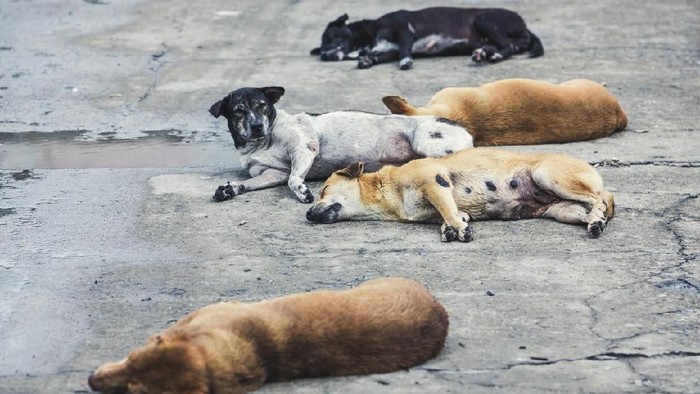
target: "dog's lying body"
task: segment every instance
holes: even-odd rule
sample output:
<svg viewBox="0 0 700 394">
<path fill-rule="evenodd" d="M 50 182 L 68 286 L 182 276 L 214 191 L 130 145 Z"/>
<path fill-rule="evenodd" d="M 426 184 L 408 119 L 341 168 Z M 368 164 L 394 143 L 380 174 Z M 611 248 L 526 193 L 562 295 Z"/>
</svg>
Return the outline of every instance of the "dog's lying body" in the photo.
<svg viewBox="0 0 700 394">
<path fill-rule="evenodd" d="M 387 96 L 382 100 L 392 113 L 408 115 L 430 115 L 447 118 L 461 124 L 473 137 L 475 146 L 511 145 L 557 143 L 588 140 L 607 136 L 626 127 L 627 117 L 617 100 L 604 86 L 590 80 L 578 79 L 558 84 L 526 79 L 505 79 L 477 87 L 445 88 L 434 95 L 427 106 L 422 108 L 413 107 L 404 98 L 397 96 Z"/>
<path fill-rule="evenodd" d="M 558 154 L 522 154 L 491 148 L 470 148 L 445 157 L 414 160 L 400 167 L 387 166 L 374 173 L 363 173 L 362 163 L 357 163 L 332 175 L 324 184 L 319 202 L 307 212 L 307 219 L 314 222 L 331 223 L 342 220 L 389 220 L 415 222 L 430 222 L 442 219 L 441 233 L 443 242 L 456 240 L 467 242 L 472 240 L 471 220 L 502 219 L 511 220 L 548 217 L 564 223 L 587 224 L 589 233 L 596 238 L 601 234 L 607 222 L 614 215 L 614 202 L 612 194 L 604 189 L 601 177 L 589 164 L 569 156 Z"/>
<path fill-rule="evenodd" d="M 225 116 L 228 121 L 228 127 L 236 147 L 242 153 L 242 166 L 249 171 L 252 178 L 236 184 L 218 187 L 214 197 L 218 202 L 244 192 L 279 185 L 286 183 L 302 202 L 309 203 L 313 201 L 313 196 L 305 183 L 305 179 L 325 179 L 333 172 L 359 160 L 378 165 L 391 164 L 401 164 L 416 158 L 441 156 L 473 145 L 471 135 L 460 126 L 451 121 L 430 116 L 415 117 L 371 114 L 362 112 L 342 111 L 318 115 L 312 115 L 304 113 L 294 115 L 275 110 L 274 105 L 284 93 L 284 89 L 280 87 L 244 88 L 234 91 L 211 107 L 210 112 L 214 117 Z"/>
<path fill-rule="evenodd" d="M 126 390 L 135 394 L 177 393 L 182 394 L 234 394 L 247 392 L 258 388 L 265 382 L 283 381 L 298 378 L 380 373 L 386 373 L 415 366 L 437 356 L 443 348 L 448 328 L 448 316 L 443 307 L 418 282 L 400 278 L 385 278 L 368 281 L 351 290 L 337 291 L 316 291 L 252 303 L 229 302 L 210 305 L 193 312 L 165 331 L 150 338 L 148 344 L 130 353 L 129 358 L 100 366 L 89 379 L 90 389 L 104 391 Z"/>
<path fill-rule="evenodd" d="M 345 14 L 328 24 L 323 34 L 321 47 L 312 49 L 311 55 L 320 55 L 321 59 L 326 61 L 339 60 L 358 60 L 358 68 L 369 68 L 376 64 L 399 60 L 401 69 L 406 70 L 412 68 L 413 56 L 471 55 L 475 62 L 487 61 L 494 63 L 508 58 L 514 54 L 529 52 L 531 57 L 544 55 L 544 50 L 538 37 L 528 30 L 524 21 L 516 12 L 498 8 L 476 8 L 432 7 L 414 11 L 402 10 L 386 14 L 375 20 L 361 20 L 346 25 L 349 15 Z"/>
</svg>

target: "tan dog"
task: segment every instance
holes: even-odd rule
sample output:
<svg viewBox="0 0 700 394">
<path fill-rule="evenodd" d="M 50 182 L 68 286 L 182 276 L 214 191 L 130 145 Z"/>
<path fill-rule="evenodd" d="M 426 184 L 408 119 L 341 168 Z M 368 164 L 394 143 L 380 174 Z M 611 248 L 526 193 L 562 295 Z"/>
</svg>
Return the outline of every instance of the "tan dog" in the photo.
<svg viewBox="0 0 700 394">
<path fill-rule="evenodd" d="M 146 394 L 156 393 L 203 394 L 229 394 L 244 393 L 260 387 L 263 383 L 321 376 L 384 373 L 407 368 L 420 364 L 438 355 L 443 348 L 448 328 L 448 316 L 443 307 L 418 282 L 400 278 L 385 278 L 368 281 L 351 290 L 337 291 L 317 291 L 253 303 L 228 302 L 210 305 L 193 312 L 165 331 L 151 337 L 146 345 L 135 350 L 124 360 L 106 364 L 97 369 L 88 381 L 92 390 Z"/>
<path fill-rule="evenodd" d="M 590 234 L 595 237 L 599 236 L 614 213 L 614 202 L 612 194 L 604 189 L 601 177 L 589 164 L 569 156 L 558 154 L 520 154 L 492 148 L 469 148 L 445 157 L 414 160 L 400 167 L 387 166 L 375 173 L 363 173 L 363 163 L 357 163 L 334 173 L 324 184 L 319 202 L 307 212 L 307 219 L 314 222 L 331 223 L 342 220 L 385 220 L 430 222 L 442 219 L 441 233 L 443 242 L 457 240 L 467 243 L 473 239 L 469 220 L 502 219 L 513 220 L 531 218 L 549 217 L 564 223 L 586 223 Z"/>
<path fill-rule="evenodd" d="M 404 98 L 397 96 L 386 96 L 382 100 L 392 113 L 408 115 L 432 115 L 449 119 L 465 127 L 473 137 L 475 146 L 521 145 L 532 144 L 558 143 L 588 140 L 607 136 L 627 127 L 627 117 L 614 96 L 601 84 L 586 79 L 578 79 L 558 84 L 526 79 L 508 79 L 485 84 L 479 87 L 445 88 L 434 95 L 426 108 L 414 108 Z"/>
</svg>

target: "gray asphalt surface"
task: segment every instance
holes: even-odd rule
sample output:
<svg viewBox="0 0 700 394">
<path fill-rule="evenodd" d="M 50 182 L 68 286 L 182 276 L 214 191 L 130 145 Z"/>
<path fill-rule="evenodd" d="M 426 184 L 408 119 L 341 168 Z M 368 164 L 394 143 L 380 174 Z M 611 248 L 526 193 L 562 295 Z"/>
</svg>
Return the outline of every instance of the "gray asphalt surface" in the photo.
<svg viewBox="0 0 700 394">
<path fill-rule="evenodd" d="M 5 1 L 0 4 L 0 309 L 0 393 L 84 393 L 88 374 L 103 362 L 116 360 L 186 313 L 210 303 L 226 299 L 255 300 L 321 288 L 345 288 L 366 279 L 384 276 L 412 277 L 425 284 L 449 310 L 451 327 L 443 354 L 424 365 L 394 374 L 308 380 L 266 385 L 260 393 L 589 392 L 700 392 L 700 269 L 698 265 L 700 222 L 700 146 L 697 123 L 700 104 L 700 3 L 693 1 L 641 2 L 635 0 L 570 2 L 548 0 L 479 2 L 462 1 L 428 2 L 210 1 L 51 1 Z M 579 77 L 603 82 L 620 100 L 630 119 L 629 129 L 605 139 L 579 143 L 509 148 L 514 150 L 565 152 L 597 164 L 607 186 L 616 196 L 617 214 L 599 239 L 589 239 L 584 228 L 543 220 L 475 223 L 472 244 L 441 243 L 436 225 L 369 222 L 311 225 L 304 218 L 306 209 L 285 186 L 251 193 L 218 205 L 209 200 L 216 186 L 242 176 L 224 123 L 209 116 L 208 107 L 231 90 L 244 86 L 283 85 L 288 92 L 277 105 L 289 112 L 358 109 L 385 113 L 380 98 L 397 93 L 420 105 L 443 86 L 472 86 L 512 76 L 559 82 Z M 395 63 L 357 71 L 353 62 L 323 63 L 309 56 L 327 22 L 346 12 L 352 20 L 376 17 L 399 8 L 416 9 L 430 5 L 499 6 L 518 11 L 544 43 L 545 57 L 532 59 L 519 56 L 497 65 L 475 66 L 465 57 L 418 59 L 412 71 L 400 71 Z M 317 195 L 321 184 L 311 183 Z"/>
</svg>

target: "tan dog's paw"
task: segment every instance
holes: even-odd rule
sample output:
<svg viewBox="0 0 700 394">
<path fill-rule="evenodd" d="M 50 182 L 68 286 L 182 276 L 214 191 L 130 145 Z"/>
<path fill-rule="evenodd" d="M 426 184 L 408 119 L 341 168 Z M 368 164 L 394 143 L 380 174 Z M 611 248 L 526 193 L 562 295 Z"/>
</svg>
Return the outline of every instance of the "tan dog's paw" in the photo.
<svg viewBox="0 0 700 394">
<path fill-rule="evenodd" d="M 605 223 L 602 221 L 595 221 L 593 222 L 588 224 L 588 232 L 592 237 L 597 238 L 601 235 L 605 228 Z"/>
<path fill-rule="evenodd" d="M 465 224 L 462 228 L 458 229 L 445 223 L 441 224 L 441 242 L 451 242 L 457 240 L 465 243 L 473 241 L 473 232 L 471 226 L 465 223 Z"/>
</svg>

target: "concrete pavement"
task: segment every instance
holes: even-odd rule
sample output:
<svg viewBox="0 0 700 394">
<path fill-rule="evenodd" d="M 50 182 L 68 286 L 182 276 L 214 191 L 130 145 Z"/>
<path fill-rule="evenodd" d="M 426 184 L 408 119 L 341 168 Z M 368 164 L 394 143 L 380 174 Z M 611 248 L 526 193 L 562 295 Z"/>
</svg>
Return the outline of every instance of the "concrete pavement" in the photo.
<svg viewBox="0 0 700 394">
<path fill-rule="evenodd" d="M 393 374 L 294 381 L 264 386 L 262 393 L 575 392 L 700 392 L 700 270 L 697 265 L 700 212 L 700 144 L 697 138 L 697 111 L 700 106 L 700 7 L 697 2 L 596 1 L 569 3 L 554 1 L 443 2 L 438 5 L 501 6 L 518 11 L 543 42 L 546 54 L 537 60 L 518 57 L 494 66 L 474 66 L 465 58 L 418 59 L 408 73 L 391 64 L 356 71 L 353 62 L 323 63 L 307 55 L 327 22 L 347 11 L 352 20 L 377 16 L 399 8 L 416 9 L 429 5 L 421 2 L 231 2 L 64 1 L 4 2 L 0 7 L 0 163 L 22 163 L 16 151 L 52 157 L 65 145 L 80 155 L 90 151 L 92 162 L 73 165 L 60 158 L 35 166 L 2 166 L 0 177 L 0 393 L 83 393 L 88 375 L 98 364 L 120 358 L 150 335 L 198 307 L 224 299 L 255 300 L 319 288 L 345 288 L 368 278 L 403 275 L 423 282 L 449 310 L 451 329 L 444 352 L 426 365 Z M 617 213 L 600 239 L 588 239 L 584 228 L 543 220 L 475 223 L 472 244 L 442 244 L 435 225 L 370 222 L 311 225 L 304 219 L 306 208 L 284 187 L 249 193 L 217 205 L 209 199 L 217 185 L 240 176 L 235 156 L 223 122 L 207 115 L 209 106 L 229 91 L 240 86 L 283 85 L 288 91 L 277 106 L 292 112 L 320 112 L 348 108 L 385 112 L 380 97 L 396 93 L 422 104 L 441 87 L 474 85 L 510 76 L 559 81 L 581 77 L 602 81 L 619 98 L 630 119 L 629 129 L 602 140 L 570 144 L 511 148 L 515 150 L 567 152 L 592 162 L 623 165 L 599 167 L 607 187 L 616 195 Z M 142 137 L 128 143 L 147 146 L 153 134 L 173 136 L 172 161 L 129 158 L 150 152 L 124 150 L 125 166 L 119 159 L 120 139 Z M 27 132 L 43 132 L 50 142 L 68 134 L 75 133 L 52 149 L 31 150 L 43 142 Z"/>
</svg>

